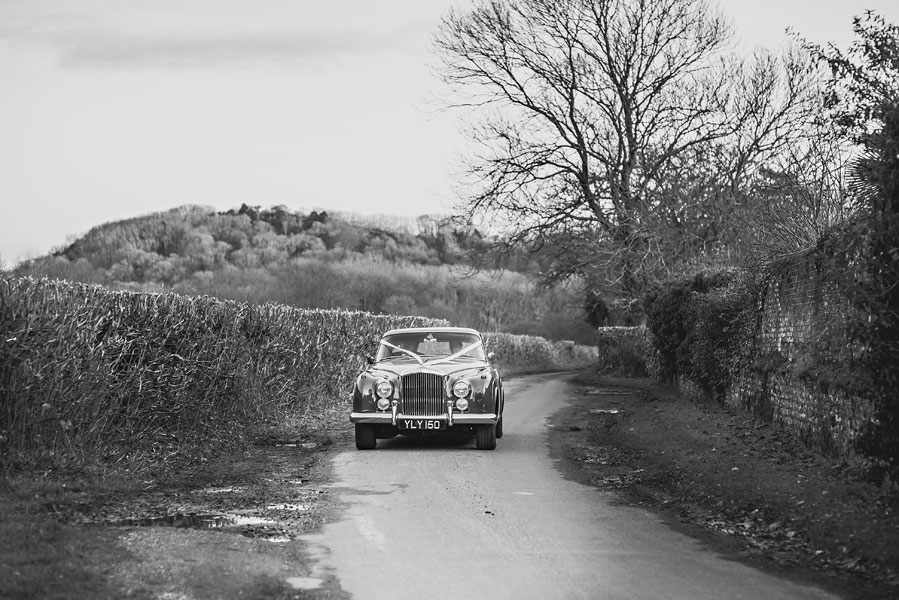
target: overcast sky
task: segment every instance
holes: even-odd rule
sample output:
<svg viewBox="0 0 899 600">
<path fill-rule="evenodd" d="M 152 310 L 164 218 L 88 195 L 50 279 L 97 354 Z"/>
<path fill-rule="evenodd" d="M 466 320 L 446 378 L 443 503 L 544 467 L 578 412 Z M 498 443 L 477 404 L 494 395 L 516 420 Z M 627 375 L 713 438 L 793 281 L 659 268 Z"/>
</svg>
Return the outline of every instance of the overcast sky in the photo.
<svg viewBox="0 0 899 600">
<path fill-rule="evenodd" d="M 443 93 L 429 66 L 436 62 L 428 50 L 429 40 L 449 5 L 467 6 L 466 0 L 95 0 L 0 0 L 0 259 L 8 265 L 22 257 L 39 255 L 98 224 L 187 204 L 210 205 L 222 211 L 244 203 L 415 216 L 449 210 L 455 195 L 453 177 L 458 155 L 465 149 L 457 114 L 436 112 L 432 99 Z M 785 27 L 792 27 L 813 42 L 833 41 L 845 48 L 851 40 L 851 17 L 871 7 L 893 22 L 899 21 L 899 4 L 893 0 L 722 0 L 721 8 L 732 17 L 738 34 L 746 45 L 778 46 L 786 42 Z"/>
</svg>

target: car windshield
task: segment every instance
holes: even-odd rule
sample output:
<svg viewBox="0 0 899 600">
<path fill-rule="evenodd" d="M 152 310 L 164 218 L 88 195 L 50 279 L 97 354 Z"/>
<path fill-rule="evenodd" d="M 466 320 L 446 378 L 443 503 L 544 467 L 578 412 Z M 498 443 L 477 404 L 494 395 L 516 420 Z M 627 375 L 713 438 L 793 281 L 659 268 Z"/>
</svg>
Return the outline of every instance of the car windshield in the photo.
<svg viewBox="0 0 899 600">
<path fill-rule="evenodd" d="M 466 358 L 484 360 L 485 356 L 482 344 L 479 336 L 469 333 L 451 332 L 417 332 L 413 333 L 399 333 L 384 337 L 379 346 L 376 358 L 379 361 L 393 358 L 410 357 L 410 353 L 424 358 L 447 357 Z"/>
</svg>

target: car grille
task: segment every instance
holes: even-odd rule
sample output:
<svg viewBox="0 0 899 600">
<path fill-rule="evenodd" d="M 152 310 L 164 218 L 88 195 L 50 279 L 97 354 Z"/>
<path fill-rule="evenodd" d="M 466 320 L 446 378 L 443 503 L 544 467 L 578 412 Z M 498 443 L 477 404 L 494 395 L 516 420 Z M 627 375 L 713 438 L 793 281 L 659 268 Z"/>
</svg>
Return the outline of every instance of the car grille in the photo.
<svg viewBox="0 0 899 600">
<path fill-rule="evenodd" d="M 433 416 L 446 414 L 444 376 L 427 373 L 416 373 L 402 377 L 403 414 L 417 416 Z"/>
</svg>

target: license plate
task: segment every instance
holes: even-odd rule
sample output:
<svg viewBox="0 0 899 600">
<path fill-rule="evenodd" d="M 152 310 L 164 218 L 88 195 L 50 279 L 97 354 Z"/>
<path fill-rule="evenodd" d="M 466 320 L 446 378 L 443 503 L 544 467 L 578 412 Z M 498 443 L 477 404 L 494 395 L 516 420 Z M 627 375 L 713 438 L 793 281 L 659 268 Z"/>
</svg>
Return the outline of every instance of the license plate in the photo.
<svg viewBox="0 0 899 600">
<path fill-rule="evenodd" d="M 398 421 L 399 428 L 409 430 L 441 430 L 446 428 L 446 422 L 442 420 L 422 419 L 407 419 Z"/>
</svg>

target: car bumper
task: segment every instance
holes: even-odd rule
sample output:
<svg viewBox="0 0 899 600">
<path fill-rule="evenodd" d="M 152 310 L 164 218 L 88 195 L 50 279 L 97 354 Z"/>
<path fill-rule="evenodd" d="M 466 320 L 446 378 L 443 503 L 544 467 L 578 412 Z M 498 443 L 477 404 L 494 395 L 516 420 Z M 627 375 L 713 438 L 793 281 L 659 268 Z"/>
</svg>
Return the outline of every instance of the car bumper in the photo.
<svg viewBox="0 0 899 600">
<path fill-rule="evenodd" d="M 422 419 L 442 421 L 447 422 L 447 426 L 486 425 L 497 423 L 497 415 L 492 413 L 478 414 L 456 414 L 454 413 L 451 420 L 445 415 L 431 416 L 405 416 L 401 414 L 397 414 L 395 422 L 392 413 L 364 413 L 352 412 L 349 419 L 353 423 L 365 423 L 391 425 L 396 425 L 396 421 L 405 420 L 418 420 Z"/>
</svg>

